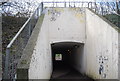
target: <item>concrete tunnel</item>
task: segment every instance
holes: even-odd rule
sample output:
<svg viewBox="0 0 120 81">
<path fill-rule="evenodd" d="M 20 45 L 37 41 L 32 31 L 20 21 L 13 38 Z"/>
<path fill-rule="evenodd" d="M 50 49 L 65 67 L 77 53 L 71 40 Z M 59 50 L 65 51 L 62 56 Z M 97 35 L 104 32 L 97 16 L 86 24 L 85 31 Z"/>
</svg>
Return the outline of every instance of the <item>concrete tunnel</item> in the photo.
<svg viewBox="0 0 120 81">
<path fill-rule="evenodd" d="M 77 71 L 77 68 L 81 68 L 81 65 L 79 64 L 83 63 L 80 61 L 82 61 L 80 57 L 82 57 L 83 53 L 84 44 L 79 43 L 75 42 L 59 42 L 61 43 L 57 43 L 51 44 L 52 52 L 52 57 L 53 69 L 52 78 L 56 78 L 66 75 L 64 74 L 68 74 L 71 70 L 76 71 Z"/>
<path fill-rule="evenodd" d="M 75 77 L 81 79 L 80 75 L 82 78 L 91 79 L 89 78 L 96 79 L 101 79 L 101 81 L 104 79 L 114 79 L 114 80 L 119 78 L 118 74 L 118 69 L 119 65 L 118 56 L 119 45 L 118 41 L 119 41 L 118 37 L 119 33 L 115 25 L 111 24 L 109 21 L 102 17 L 96 14 L 92 11 L 87 8 L 46 8 L 44 11 L 43 15 L 41 15 L 31 36 L 22 56 L 17 68 L 17 78 L 20 79 L 45 79 L 49 80 L 51 78 L 60 78 L 64 79 L 69 78 L 69 79 Z M 61 76 L 61 75 L 66 75 L 62 77 Z M 75 73 L 72 75 L 70 74 Z"/>
</svg>

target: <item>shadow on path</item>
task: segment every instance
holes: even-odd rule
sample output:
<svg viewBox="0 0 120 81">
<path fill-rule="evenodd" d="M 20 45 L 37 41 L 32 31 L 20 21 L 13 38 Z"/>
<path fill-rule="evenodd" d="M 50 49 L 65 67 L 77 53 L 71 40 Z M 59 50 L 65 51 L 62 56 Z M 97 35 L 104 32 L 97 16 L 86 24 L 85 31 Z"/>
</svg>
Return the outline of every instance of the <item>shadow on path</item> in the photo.
<svg viewBox="0 0 120 81">
<path fill-rule="evenodd" d="M 67 66 L 63 65 L 60 65 L 62 66 L 58 66 L 54 68 L 53 73 L 51 77 L 50 81 L 94 81 L 94 80 L 84 75 L 83 75 L 77 71 L 73 68 L 70 68 L 72 67 L 65 65 Z"/>
</svg>

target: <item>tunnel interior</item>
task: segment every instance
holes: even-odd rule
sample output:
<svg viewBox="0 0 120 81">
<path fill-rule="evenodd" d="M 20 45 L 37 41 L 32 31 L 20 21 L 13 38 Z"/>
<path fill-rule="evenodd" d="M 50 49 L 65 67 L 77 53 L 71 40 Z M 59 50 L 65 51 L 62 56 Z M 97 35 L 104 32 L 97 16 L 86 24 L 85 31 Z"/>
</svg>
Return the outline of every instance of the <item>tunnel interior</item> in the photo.
<svg viewBox="0 0 120 81">
<path fill-rule="evenodd" d="M 81 66 L 83 65 L 82 62 L 84 54 L 84 44 L 80 43 L 72 42 L 61 42 L 59 43 L 55 43 L 51 44 L 52 52 L 52 58 L 53 68 L 53 72 L 51 78 L 63 78 L 62 76 L 64 76 L 67 75 L 67 76 L 68 79 L 72 76 L 72 78 L 74 78 L 73 76 L 74 76 L 78 78 L 82 76 L 81 75 L 80 71 L 82 67 Z M 72 74 L 72 75 L 68 75 L 66 74 Z M 64 79 L 65 78 L 67 77 L 64 77 Z"/>
</svg>

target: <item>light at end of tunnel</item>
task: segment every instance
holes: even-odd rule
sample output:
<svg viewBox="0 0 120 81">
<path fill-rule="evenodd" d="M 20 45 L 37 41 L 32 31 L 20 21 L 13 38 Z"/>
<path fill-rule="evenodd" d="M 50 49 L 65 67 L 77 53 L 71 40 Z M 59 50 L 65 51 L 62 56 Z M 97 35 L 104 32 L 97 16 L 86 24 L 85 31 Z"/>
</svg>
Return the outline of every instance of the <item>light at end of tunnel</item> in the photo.
<svg viewBox="0 0 120 81">
<path fill-rule="evenodd" d="M 56 54 L 55 57 L 56 62 L 57 61 L 61 61 L 62 59 L 62 54 Z"/>
</svg>

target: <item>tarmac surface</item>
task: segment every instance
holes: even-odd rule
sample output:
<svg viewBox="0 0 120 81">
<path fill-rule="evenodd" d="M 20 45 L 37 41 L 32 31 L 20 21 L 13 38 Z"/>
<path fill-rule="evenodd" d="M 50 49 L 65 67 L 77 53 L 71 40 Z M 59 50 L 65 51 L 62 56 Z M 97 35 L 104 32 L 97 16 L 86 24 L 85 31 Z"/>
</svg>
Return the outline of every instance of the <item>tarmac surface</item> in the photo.
<svg viewBox="0 0 120 81">
<path fill-rule="evenodd" d="M 54 68 L 51 78 L 51 80 L 49 81 L 94 81 L 94 80 L 90 78 L 85 75 L 83 75 L 79 72 L 70 66 L 68 65 L 66 65 L 62 64 L 64 65 L 61 64 L 59 65 L 58 65 L 55 67 Z"/>
</svg>

